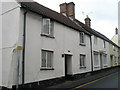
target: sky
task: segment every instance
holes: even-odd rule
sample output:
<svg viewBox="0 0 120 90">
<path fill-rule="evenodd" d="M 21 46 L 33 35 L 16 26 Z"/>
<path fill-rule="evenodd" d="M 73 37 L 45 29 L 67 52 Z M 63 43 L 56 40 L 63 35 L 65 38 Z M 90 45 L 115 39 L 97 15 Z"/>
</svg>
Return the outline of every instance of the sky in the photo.
<svg viewBox="0 0 120 90">
<path fill-rule="evenodd" d="M 75 15 L 76 19 L 77 19 L 84 23 L 84 20 L 87 14 L 90 17 L 91 21 L 91 28 L 96 29 L 94 30 L 98 31 L 106 36 L 110 39 L 115 35 L 115 28 L 118 27 L 118 1 L 120 1 L 120 0 L 33 0 L 55 11 L 60 12 L 59 5 L 62 3 L 67 2 L 65 3 L 74 2 L 75 4 Z"/>
</svg>

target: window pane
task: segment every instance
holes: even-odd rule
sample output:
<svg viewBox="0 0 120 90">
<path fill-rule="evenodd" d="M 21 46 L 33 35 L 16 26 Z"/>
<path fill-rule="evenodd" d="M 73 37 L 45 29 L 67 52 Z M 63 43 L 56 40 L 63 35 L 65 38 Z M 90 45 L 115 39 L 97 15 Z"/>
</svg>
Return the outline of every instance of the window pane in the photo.
<svg viewBox="0 0 120 90">
<path fill-rule="evenodd" d="M 50 19 L 43 19 L 43 33 L 45 34 L 49 34 L 50 23 Z"/>
<path fill-rule="evenodd" d="M 53 36 L 54 24 L 52 20 L 50 23 L 50 35 Z"/>
<path fill-rule="evenodd" d="M 107 55 L 104 55 L 104 63 L 106 66 L 107 62 Z"/>
<path fill-rule="evenodd" d="M 84 43 L 84 37 L 82 33 L 82 43 Z"/>
<path fill-rule="evenodd" d="M 85 66 L 85 55 L 80 55 L 80 66 Z"/>
<path fill-rule="evenodd" d="M 46 67 L 46 52 L 44 51 L 42 51 L 42 67 Z"/>
<path fill-rule="evenodd" d="M 82 66 L 82 56 L 80 54 L 80 66 Z"/>
<path fill-rule="evenodd" d="M 80 33 L 80 43 L 84 43 L 84 33 Z"/>
<path fill-rule="evenodd" d="M 52 67 L 52 52 L 47 52 L 47 67 Z"/>
<path fill-rule="evenodd" d="M 85 66 L 85 56 L 83 56 L 83 66 Z"/>
<path fill-rule="evenodd" d="M 49 20 L 51 19 L 45 18 L 43 20 L 43 27 L 42 34 L 44 34 L 48 35 L 53 36 L 53 26 L 54 28 L 53 23 L 54 25 L 53 21 Z"/>
<path fill-rule="evenodd" d="M 97 66 L 98 64 L 98 54 L 94 53 L 94 65 Z"/>
<path fill-rule="evenodd" d="M 40 66 L 45 67 L 47 68 L 52 67 L 53 56 L 53 52 L 49 51 L 46 51 L 42 50 L 42 65 Z"/>
</svg>

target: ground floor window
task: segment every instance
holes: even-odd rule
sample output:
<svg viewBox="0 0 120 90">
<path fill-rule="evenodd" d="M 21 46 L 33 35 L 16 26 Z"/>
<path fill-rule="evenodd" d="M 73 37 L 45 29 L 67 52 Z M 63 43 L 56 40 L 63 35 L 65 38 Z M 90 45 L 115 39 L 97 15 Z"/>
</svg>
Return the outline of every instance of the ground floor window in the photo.
<svg viewBox="0 0 120 90">
<path fill-rule="evenodd" d="M 114 56 L 114 65 L 117 65 L 117 58 L 118 57 Z"/>
<path fill-rule="evenodd" d="M 85 64 L 86 55 L 80 54 L 80 65 L 81 69 L 82 67 L 86 67 Z"/>
<path fill-rule="evenodd" d="M 96 52 L 94 52 L 94 65 L 95 67 L 99 65 L 98 53 Z"/>
<path fill-rule="evenodd" d="M 103 63 L 105 67 L 107 64 L 107 55 L 105 53 L 103 56 Z"/>
<path fill-rule="evenodd" d="M 42 60 L 41 67 L 44 68 L 52 68 L 53 66 L 53 51 L 42 50 Z"/>
</svg>

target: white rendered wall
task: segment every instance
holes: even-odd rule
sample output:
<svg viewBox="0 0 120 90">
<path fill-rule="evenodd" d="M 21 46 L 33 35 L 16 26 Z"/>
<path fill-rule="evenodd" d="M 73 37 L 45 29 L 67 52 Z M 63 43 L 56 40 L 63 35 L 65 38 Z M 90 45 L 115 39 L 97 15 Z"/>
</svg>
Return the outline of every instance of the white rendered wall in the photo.
<svg viewBox="0 0 120 90">
<path fill-rule="evenodd" d="M 19 33 L 19 17 L 20 11 L 19 4 L 18 4 L 15 2 L 2 2 L 2 86 L 8 87 L 11 88 L 15 79 L 13 76 L 13 74 L 16 72 L 14 71 L 16 67 L 15 67 L 17 59 L 17 55 L 16 57 L 17 52 L 15 52 L 15 50 L 17 46 L 18 39 Z"/>
<path fill-rule="evenodd" d="M 42 17 L 39 15 L 29 12 L 27 13 L 26 24 L 26 30 L 27 34 L 26 43 L 26 50 L 25 67 L 25 83 L 33 82 L 43 80 L 55 78 L 65 76 L 64 57 L 62 57 L 62 54 L 66 53 L 69 50 L 72 55 L 72 70 L 68 73 L 75 74 L 80 73 L 87 72 L 91 71 L 91 63 L 90 40 L 89 36 L 86 35 L 86 46 L 80 46 L 79 43 L 79 32 L 67 27 L 56 22 L 54 22 L 54 34 L 55 38 L 51 38 L 43 36 L 41 36 L 42 21 Z M 41 51 L 42 49 L 47 50 L 54 51 L 53 65 L 54 69 L 55 70 L 40 70 L 41 64 Z M 86 64 L 87 68 L 85 69 L 80 69 L 79 59 L 79 55 L 81 54 L 86 54 Z"/>
<path fill-rule="evenodd" d="M 106 41 L 106 48 L 103 47 L 103 39 L 101 39 L 101 38 L 97 37 L 97 45 L 96 44 L 94 44 L 94 36 L 92 36 L 92 49 L 93 49 L 93 68 L 94 70 L 100 70 L 102 68 L 100 67 L 100 51 L 104 51 L 107 54 L 107 64 L 109 68 L 110 55 L 109 55 L 109 43 Z M 99 64 L 97 68 L 94 68 L 95 66 L 94 66 L 94 51 L 98 52 L 98 59 L 99 59 Z M 105 68 L 105 67 L 102 67 Z M 104 65 L 103 66 L 104 66 Z"/>
</svg>

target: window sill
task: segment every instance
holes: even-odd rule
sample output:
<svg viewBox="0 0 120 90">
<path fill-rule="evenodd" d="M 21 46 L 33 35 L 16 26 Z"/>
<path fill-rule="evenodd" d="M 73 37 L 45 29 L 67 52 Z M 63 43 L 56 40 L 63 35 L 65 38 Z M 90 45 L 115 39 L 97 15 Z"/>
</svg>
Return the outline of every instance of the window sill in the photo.
<svg viewBox="0 0 120 90">
<path fill-rule="evenodd" d="M 80 67 L 80 69 L 85 69 L 86 67 L 87 66 L 84 66 Z"/>
<path fill-rule="evenodd" d="M 54 68 L 40 68 L 40 70 L 54 70 Z"/>
<path fill-rule="evenodd" d="M 43 36 L 51 38 L 55 38 L 56 37 L 44 34 L 41 34 L 41 36 Z"/>
<path fill-rule="evenodd" d="M 94 68 L 99 68 L 99 66 L 94 66 Z"/>
<path fill-rule="evenodd" d="M 85 43 L 80 43 L 81 46 L 86 46 Z"/>
<path fill-rule="evenodd" d="M 104 65 L 104 67 L 109 67 L 106 65 Z"/>
</svg>

